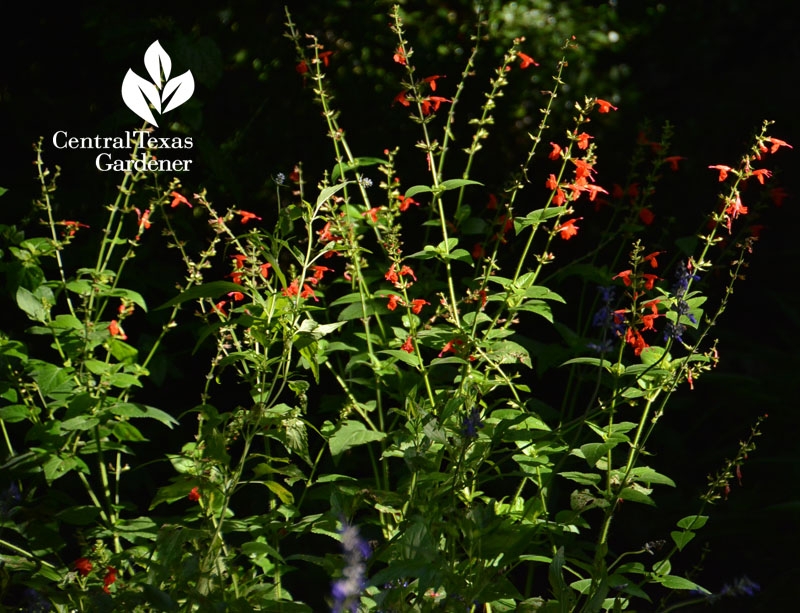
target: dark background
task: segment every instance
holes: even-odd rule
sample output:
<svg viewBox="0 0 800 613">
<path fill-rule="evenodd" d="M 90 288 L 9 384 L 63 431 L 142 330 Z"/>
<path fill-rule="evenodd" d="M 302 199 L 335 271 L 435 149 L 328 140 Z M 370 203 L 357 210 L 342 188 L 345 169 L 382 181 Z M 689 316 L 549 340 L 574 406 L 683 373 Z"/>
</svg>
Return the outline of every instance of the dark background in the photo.
<svg viewBox="0 0 800 613">
<path fill-rule="evenodd" d="M 188 193 L 205 187 L 220 206 L 234 205 L 268 217 L 273 203 L 273 177 L 302 160 L 308 176 L 316 177 L 331 164 L 330 145 L 310 88 L 295 71 L 296 57 L 291 41 L 283 37 L 285 15 L 280 3 L 237 2 L 202 11 L 187 2 L 144 8 L 124 3 L 83 3 L 78 9 L 61 6 L 17 14 L 0 41 L 0 184 L 10 190 L 0 201 L 0 224 L 34 220 L 30 202 L 37 194 L 31 143 L 44 135 L 46 163 L 64 168 L 57 197 L 58 217 L 98 224 L 119 175 L 94 170 L 95 151 L 54 151 L 50 140 L 57 129 L 75 136 L 114 136 L 141 123 L 122 103 L 119 88 L 128 67 L 144 76 L 143 52 L 156 37 L 173 58 L 173 75 L 191 68 L 197 85 L 193 98 L 173 113 L 162 134 L 189 134 L 195 139 L 193 172 L 181 176 Z M 581 45 L 564 78 L 571 86 L 561 97 L 551 124 L 557 132 L 567 125 L 569 101 L 589 94 L 615 101 L 621 109 L 591 126 L 600 150 L 599 184 L 623 183 L 638 131 L 647 119 L 656 130 L 667 119 L 675 125 L 674 152 L 687 157 L 680 173 L 666 178 L 658 215 L 695 224 L 718 190 L 709 164 L 735 164 L 764 117 L 777 121 L 769 133 L 796 145 L 800 141 L 792 88 L 797 82 L 798 40 L 787 11 L 794 3 L 745 1 L 665 2 L 622 0 L 615 2 L 516 2 L 512 8 L 489 2 L 496 19 L 460 110 L 477 109 L 488 74 L 513 36 L 526 35 L 524 50 L 543 65 L 510 87 L 479 165 L 486 176 L 506 176 L 527 146 L 525 132 L 539 122 L 537 92 L 546 86 L 562 40 L 575 32 Z M 660 492 L 661 518 L 649 510 L 626 510 L 624 529 L 634 543 L 665 537 L 673 521 L 694 511 L 707 474 L 716 471 L 759 414 L 769 413 L 757 450 L 743 468 L 744 479 L 717 508 L 696 541 L 711 546 L 697 581 L 713 591 L 745 574 L 763 587 L 758 598 L 722 601 L 714 610 L 780 611 L 793 602 L 800 576 L 798 428 L 798 346 L 800 323 L 796 282 L 798 207 L 791 177 L 796 153 L 785 149 L 765 163 L 776 171 L 772 186 L 783 186 L 790 195 L 783 207 L 765 210 L 758 221 L 765 226 L 745 282 L 739 286 L 719 329 L 721 365 L 673 402 L 652 445 L 654 463 L 678 482 L 679 492 Z M 390 59 L 396 42 L 388 27 L 390 2 L 290 2 L 294 21 L 334 51 L 329 82 L 356 155 L 380 155 L 384 148 L 402 144 L 409 177 L 425 171 L 424 165 L 410 161 L 418 129 L 390 101 L 400 89 L 398 68 Z M 440 82 L 444 95 L 452 95 L 475 21 L 470 2 L 405 2 L 416 64 L 452 78 Z M 154 366 L 154 385 L 143 392 L 155 406 L 188 408 L 195 402 L 173 391 L 206 365 L 206 357 L 189 358 L 183 343 L 193 342 L 188 336 L 169 339 L 164 360 Z M 156 305 L 175 293 L 165 280 L 182 274 L 175 257 L 167 258 L 154 233 L 140 262 L 154 262 L 131 284 Z M 24 325 L 3 296 L 4 330 L 21 330 Z M 678 556 L 682 568 L 693 566 L 699 547 Z M 619 43 L 609 44 L 608 30 L 619 32 Z"/>
</svg>

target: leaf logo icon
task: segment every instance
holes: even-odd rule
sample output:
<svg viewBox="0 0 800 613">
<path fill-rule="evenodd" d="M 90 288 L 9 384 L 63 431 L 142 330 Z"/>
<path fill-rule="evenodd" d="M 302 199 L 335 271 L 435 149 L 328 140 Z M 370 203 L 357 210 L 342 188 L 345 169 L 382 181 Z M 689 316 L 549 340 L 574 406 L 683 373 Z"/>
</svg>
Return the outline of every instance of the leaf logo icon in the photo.
<svg viewBox="0 0 800 613">
<path fill-rule="evenodd" d="M 154 126 L 159 127 L 150 106 L 159 114 L 166 113 L 176 108 L 188 100 L 194 92 L 194 80 L 190 70 L 169 80 L 172 66 L 171 58 L 156 40 L 146 51 L 144 55 L 144 65 L 153 82 L 140 77 L 130 68 L 126 74 L 122 84 L 122 98 L 126 105 L 137 115 Z"/>
</svg>

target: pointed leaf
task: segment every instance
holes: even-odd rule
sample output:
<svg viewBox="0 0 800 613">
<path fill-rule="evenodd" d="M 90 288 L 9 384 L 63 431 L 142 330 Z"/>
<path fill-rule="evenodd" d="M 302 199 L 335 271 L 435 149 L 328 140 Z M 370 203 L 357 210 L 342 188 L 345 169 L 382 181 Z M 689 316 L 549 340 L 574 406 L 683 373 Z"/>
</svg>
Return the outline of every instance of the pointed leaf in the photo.
<svg viewBox="0 0 800 613">
<path fill-rule="evenodd" d="M 148 105 L 148 101 L 160 112 L 161 105 L 158 91 L 153 84 L 138 76 L 130 68 L 123 81 L 121 93 L 123 100 L 130 110 L 144 120 L 157 127 L 159 127 Z"/>
<path fill-rule="evenodd" d="M 171 60 L 169 56 L 160 44 L 157 39 L 146 51 L 144 55 L 144 63 L 147 70 L 155 85 L 160 89 L 162 82 L 162 70 L 164 80 L 168 80 L 171 69 Z"/>
<path fill-rule="evenodd" d="M 172 94 L 171 98 L 162 112 L 165 113 L 181 105 L 191 97 L 194 92 L 195 86 L 194 80 L 190 70 L 185 72 L 166 83 L 163 91 L 162 98 L 165 103 Z"/>
</svg>

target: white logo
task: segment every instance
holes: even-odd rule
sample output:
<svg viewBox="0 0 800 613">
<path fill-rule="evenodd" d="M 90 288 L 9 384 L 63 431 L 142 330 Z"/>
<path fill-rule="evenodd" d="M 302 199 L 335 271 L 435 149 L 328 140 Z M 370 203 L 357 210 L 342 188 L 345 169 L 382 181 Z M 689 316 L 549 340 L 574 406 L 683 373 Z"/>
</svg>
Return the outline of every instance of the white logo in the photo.
<svg viewBox="0 0 800 613">
<path fill-rule="evenodd" d="M 187 101 L 194 92 L 194 81 L 191 71 L 187 70 L 184 74 L 169 80 L 172 65 L 170 57 L 156 40 L 146 51 L 144 55 L 144 64 L 153 82 L 147 81 L 129 69 L 123 81 L 122 88 L 122 98 L 126 105 L 140 117 L 154 126 L 159 127 L 149 106 L 150 105 L 160 114 L 167 113 Z"/>
</svg>

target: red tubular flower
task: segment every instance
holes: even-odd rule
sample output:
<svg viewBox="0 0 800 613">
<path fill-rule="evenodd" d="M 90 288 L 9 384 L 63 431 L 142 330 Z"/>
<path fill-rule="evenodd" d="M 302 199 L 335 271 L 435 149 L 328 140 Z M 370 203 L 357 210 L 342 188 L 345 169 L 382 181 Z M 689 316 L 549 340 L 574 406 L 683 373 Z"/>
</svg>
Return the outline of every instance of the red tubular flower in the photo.
<svg viewBox="0 0 800 613">
<path fill-rule="evenodd" d="M 362 213 L 362 217 L 365 216 L 369 216 L 373 223 L 377 223 L 377 213 L 382 207 L 378 206 L 380 207 L 374 207 Z"/>
<path fill-rule="evenodd" d="M 402 47 L 398 46 L 397 50 L 393 56 L 393 60 L 397 63 L 403 65 L 407 65 L 407 58 L 405 53 L 403 52 Z"/>
<path fill-rule="evenodd" d="M 579 228 L 573 224 L 583 218 L 573 218 L 565 222 L 556 230 L 560 232 L 562 239 L 567 240 L 576 235 Z"/>
<path fill-rule="evenodd" d="M 226 276 L 232 277 L 231 278 L 232 282 L 241 285 L 242 283 L 241 276 L 242 278 L 242 273 L 240 272 L 233 272 Z"/>
<path fill-rule="evenodd" d="M 587 191 L 590 193 L 589 200 L 594 201 L 597 195 L 597 193 L 601 193 L 608 194 L 608 192 L 600 186 L 592 184 L 588 184 L 583 187 L 583 191 Z"/>
<path fill-rule="evenodd" d="M 472 254 L 471 254 L 474 259 L 479 259 L 484 257 L 485 253 L 483 246 L 479 243 L 475 243 L 473 247 Z"/>
<path fill-rule="evenodd" d="M 401 297 L 397 295 L 392 294 L 388 295 L 389 302 L 388 300 L 387 308 L 392 311 L 396 309 L 398 302 L 402 304 Z"/>
<path fill-rule="evenodd" d="M 188 495 L 188 499 L 192 502 L 197 502 L 199 501 L 201 497 L 201 493 L 199 492 L 199 488 L 196 486 L 191 489 Z"/>
<path fill-rule="evenodd" d="M 446 78 L 446 75 L 432 75 L 432 76 L 424 78 L 422 82 L 428 83 L 430 86 L 432 91 L 436 91 L 437 87 L 436 80 L 442 78 Z"/>
<path fill-rule="evenodd" d="M 560 206 L 566 201 L 566 197 L 564 192 L 559 188 L 558 190 L 557 188 L 556 194 L 553 199 L 553 201 L 556 206 Z"/>
<path fill-rule="evenodd" d="M 282 295 L 289 297 L 296 296 L 299 291 L 299 279 L 295 278 L 287 287 L 282 289 Z"/>
<path fill-rule="evenodd" d="M 658 251 L 647 255 L 643 258 L 642 262 L 649 262 L 652 268 L 658 268 L 658 263 L 656 257 L 666 252 L 662 251 Z"/>
<path fill-rule="evenodd" d="M 421 102 L 422 107 L 422 111 L 424 115 L 428 115 L 431 111 L 431 110 L 435 112 L 439 110 L 441 103 L 449 103 L 452 101 L 446 98 L 438 96 L 430 96 Z"/>
<path fill-rule="evenodd" d="M 227 293 L 227 296 L 232 297 L 234 301 L 239 301 L 244 299 L 244 294 L 241 292 L 237 291 L 234 291 Z"/>
<path fill-rule="evenodd" d="M 769 178 L 772 176 L 772 172 L 767 169 L 760 169 L 751 171 L 751 175 L 756 177 L 760 184 L 764 185 L 764 177 Z"/>
<path fill-rule="evenodd" d="M 411 204 L 418 206 L 420 205 L 414 199 L 410 197 L 407 198 L 402 195 L 397 195 L 400 202 L 399 209 L 402 213 L 407 210 Z"/>
<path fill-rule="evenodd" d="M 731 167 L 724 165 L 712 165 L 707 168 L 719 170 L 719 182 L 725 181 L 729 172 L 732 170 Z"/>
<path fill-rule="evenodd" d="M 411 309 L 414 314 L 419 314 L 421 311 L 424 305 L 429 305 L 431 304 L 423 299 L 413 299 Z"/>
<path fill-rule="evenodd" d="M 137 214 L 137 224 L 140 229 L 149 229 L 151 226 L 151 222 L 149 221 L 150 211 L 148 208 L 143 214 L 138 208 L 134 208 Z"/>
<path fill-rule="evenodd" d="M 110 594 L 109 586 L 116 582 L 117 575 L 117 571 L 114 567 L 108 566 L 106 574 L 103 581 L 103 589 L 106 594 Z"/>
<path fill-rule="evenodd" d="M 223 307 L 228 302 L 224 300 L 219 302 L 214 305 L 214 310 L 224 317 L 227 318 L 228 316 Z"/>
<path fill-rule="evenodd" d="M 269 272 L 268 274 L 269 269 L 273 266 L 269 263 L 265 263 L 261 265 L 260 264 L 259 270 L 260 268 L 260 273 L 266 280 L 268 277 Z"/>
<path fill-rule="evenodd" d="M 654 324 L 654 320 L 660 316 L 656 313 L 657 314 L 643 315 L 642 318 L 643 326 L 642 330 L 655 330 Z"/>
<path fill-rule="evenodd" d="M 302 61 L 296 65 L 295 70 L 300 74 L 305 74 L 307 73 L 309 69 L 307 63 L 304 61 Z"/>
<path fill-rule="evenodd" d="M 231 256 L 231 258 L 235 260 L 235 269 L 239 269 L 243 268 L 244 264 L 244 263 L 247 259 L 248 256 L 239 254 L 236 255 Z"/>
<path fill-rule="evenodd" d="M 790 148 L 794 148 L 786 142 L 782 140 L 775 138 L 771 137 L 767 137 L 766 140 L 773 144 L 769 152 L 773 154 L 782 146 Z"/>
<path fill-rule="evenodd" d="M 555 176 L 554 174 L 550 174 L 549 177 L 546 182 L 546 187 L 551 190 L 554 190 L 558 188 L 558 181 Z"/>
<path fill-rule="evenodd" d="M 489 197 L 489 201 L 485 207 L 489 210 L 496 210 L 497 208 L 497 199 L 495 195 L 490 193 Z"/>
<path fill-rule="evenodd" d="M 649 209 L 645 207 L 640 210 L 639 215 L 640 219 L 644 224 L 649 226 L 653 223 L 655 216 Z"/>
<path fill-rule="evenodd" d="M 556 160 L 560 157 L 562 152 L 562 148 L 556 143 L 550 141 L 550 145 L 552 146 L 552 151 L 548 154 L 548 158 L 552 160 Z"/>
<path fill-rule="evenodd" d="M 571 160 L 576 167 L 575 175 L 576 173 L 576 179 L 585 178 L 592 180 L 591 172 L 594 172 L 593 166 L 583 160 L 577 159 Z"/>
<path fill-rule="evenodd" d="M 462 346 L 464 342 L 459 339 L 454 339 L 449 341 L 445 344 L 443 348 L 438 355 L 438 357 L 442 357 L 444 353 L 449 352 L 457 353 L 454 346 Z"/>
<path fill-rule="evenodd" d="M 246 224 L 250 219 L 262 220 L 262 218 L 257 216 L 253 213 L 246 211 L 236 211 L 236 213 L 242 217 L 241 222 L 242 224 Z"/>
<path fill-rule="evenodd" d="M 340 239 L 331 234 L 330 230 L 331 226 L 331 222 L 327 222 L 323 229 L 317 232 L 320 237 L 320 241 L 325 242 L 332 241 L 336 241 Z"/>
<path fill-rule="evenodd" d="M 481 308 L 485 307 L 485 305 L 487 301 L 487 293 L 485 289 L 478 290 L 478 294 L 481 298 Z"/>
<path fill-rule="evenodd" d="M 621 278 L 626 286 L 630 286 L 632 282 L 630 276 L 633 271 L 631 270 L 625 270 L 612 277 L 612 280 L 619 278 Z"/>
<path fill-rule="evenodd" d="M 737 219 L 740 214 L 747 214 L 749 209 L 745 206 L 743 204 L 739 194 L 737 193 L 735 201 L 729 205 L 725 212 L 728 215 L 732 216 L 733 219 Z"/>
<path fill-rule="evenodd" d="M 518 56 L 521 59 L 520 66 L 521 69 L 525 69 L 531 65 L 539 67 L 539 65 L 534 59 L 527 55 L 519 51 Z"/>
<path fill-rule="evenodd" d="M 410 275 L 414 280 L 414 281 L 418 281 L 415 275 L 413 270 L 409 267 L 405 265 L 403 265 L 399 273 L 402 276 L 406 275 Z"/>
<path fill-rule="evenodd" d="M 191 203 L 182 195 L 176 191 L 172 191 L 169 195 L 173 198 L 170 206 L 173 208 L 177 207 L 181 203 L 185 204 L 190 207 L 188 208 L 192 208 Z"/>
<path fill-rule="evenodd" d="M 643 349 L 648 347 L 642 336 L 639 331 L 631 328 L 628 328 L 625 339 L 627 343 L 634 347 L 634 353 L 638 356 L 642 353 Z"/>
<path fill-rule="evenodd" d="M 121 340 L 126 340 L 127 338 L 123 331 L 118 324 L 117 319 L 113 319 L 107 328 L 113 337 L 117 337 Z"/>
<path fill-rule="evenodd" d="M 329 58 L 333 53 L 333 51 L 324 51 L 317 54 L 319 55 L 319 59 L 323 61 L 324 65 L 327 67 L 329 64 Z"/>
<path fill-rule="evenodd" d="M 413 353 L 413 349 L 412 338 L 411 336 L 408 336 L 406 340 L 402 346 L 401 345 L 401 350 L 405 351 L 409 353 Z"/>
<path fill-rule="evenodd" d="M 643 304 L 642 307 L 644 309 L 650 308 L 653 315 L 657 315 L 658 313 L 657 305 L 661 300 L 661 298 L 657 298 Z"/>
<path fill-rule="evenodd" d="M 615 183 L 614 182 L 612 189 L 612 198 L 619 199 L 623 198 L 625 193 L 623 189 L 619 184 Z"/>
<path fill-rule="evenodd" d="M 386 280 L 391 282 L 396 285 L 400 281 L 396 270 L 395 269 L 395 265 L 393 264 L 385 275 Z"/>
<path fill-rule="evenodd" d="M 83 557 L 76 560 L 73 564 L 76 571 L 85 577 L 90 573 L 93 567 L 92 563 L 86 558 Z"/>
<path fill-rule="evenodd" d="M 295 169 L 290 173 L 289 178 L 292 182 L 299 183 L 300 181 L 300 174 L 297 166 Z"/>
<path fill-rule="evenodd" d="M 646 290 L 653 290 L 654 282 L 660 278 L 654 274 L 642 274 L 642 276 L 645 280 L 645 284 L 644 286 Z"/>
<path fill-rule="evenodd" d="M 314 290 L 307 284 L 303 284 L 303 290 L 300 294 L 301 298 L 305 298 L 312 297 L 314 301 L 319 302 L 319 299 L 315 295 Z"/>
<path fill-rule="evenodd" d="M 576 136 L 578 144 L 578 149 L 584 150 L 588 148 L 589 143 L 589 139 L 595 138 L 586 133 L 581 133 Z"/>
<path fill-rule="evenodd" d="M 600 98 L 596 99 L 596 103 L 600 106 L 599 113 L 609 113 L 609 109 L 613 109 L 615 111 L 619 110 L 609 102 Z"/>
<path fill-rule="evenodd" d="M 668 162 L 672 171 L 678 171 L 679 167 L 678 162 L 687 158 L 680 156 L 670 156 L 665 158 L 664 157 L 664 162 Z"/>
<path fill-rule="evenodd" d="M 393 104 L 398 103 L 406 107 L 410 107 L 410 101 L 407 97 L 408 92 L 404 90 L 395 96 L 393 100 Z"/>
<path fill-rule="evenodd" d="M 333 272 L 333 269 L 323 266 L 316 265 L 311 267 L 314 271 L 313 278 L 317 280 L 321 280 L 326 272 Z"/>
</svg>

